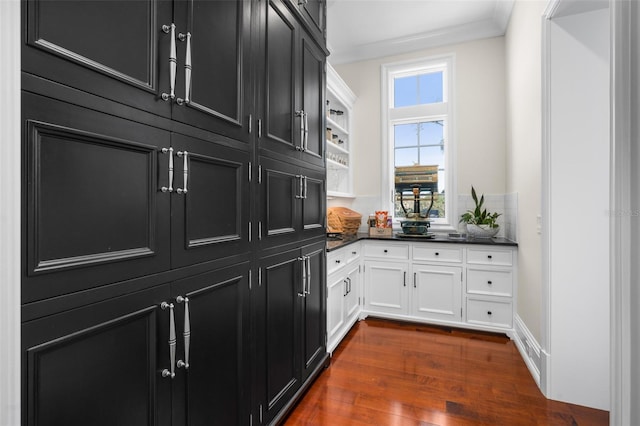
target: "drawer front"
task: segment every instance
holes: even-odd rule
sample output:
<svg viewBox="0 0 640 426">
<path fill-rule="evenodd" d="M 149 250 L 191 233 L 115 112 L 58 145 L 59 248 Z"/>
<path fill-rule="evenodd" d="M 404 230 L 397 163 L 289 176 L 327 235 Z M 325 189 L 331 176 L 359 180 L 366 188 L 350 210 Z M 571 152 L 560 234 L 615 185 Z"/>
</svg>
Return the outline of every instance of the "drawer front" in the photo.
<svg viewBox="0 0 640 426">
<path fill-rule="evenodd" d="M 513 279 L 512 271 L 487 270 L 467 268 L 467 293 L 472 294 L 477 294 L 512 297 Z"/>
<path fill-rule="evenodd" d="M 409 257 L 409 246 L 406 244 L 366 244 L 365 246 L 364 253 L 366 257 L 373 257 L 389 259 L 402 260 L 407 260 Z"/>
<path fill-rule="evenodd" d="M 349 264 L 359 259 L 361 250 L 361 246 L 360 243 L 356 243 L 348 246 L 343 249 L 345 252 L 345 259 L 347 264 Z"/>
<path fill-rule="evenodd" d="M 327 274 L 331 274 L 346 265 L 346 257 L 345 259 L 346 254 L 344 249 L 334 251 L 327 253 Z"/>
<path fill-rule="evenodd" d="M 444 248 L 440 246 L 433 246 L 427 243 L 422 244 L 416 244 L 413 248 L 413 260 L 416 261 L 444 262 L 461 263 L 463 258 L 463 252 L 462 248 L 450 248 L 448 247 Z"/>
<path fill-rule="evenodd" d="M 509 250 L 485 249 L 467 248 L 467 263 L 472 264 L 494 265 L 507 266 L 511 266 L 513 263 L 513 252 Z"/>
<path fill-rule="evenodd" d="M 468 298 L 467 301 L 467 322 L 471 324 L 487 325 L 497 327 L 511 328 L 513 315 L 511 302 L 503 302 L 483 300 Z"/>
</svg>

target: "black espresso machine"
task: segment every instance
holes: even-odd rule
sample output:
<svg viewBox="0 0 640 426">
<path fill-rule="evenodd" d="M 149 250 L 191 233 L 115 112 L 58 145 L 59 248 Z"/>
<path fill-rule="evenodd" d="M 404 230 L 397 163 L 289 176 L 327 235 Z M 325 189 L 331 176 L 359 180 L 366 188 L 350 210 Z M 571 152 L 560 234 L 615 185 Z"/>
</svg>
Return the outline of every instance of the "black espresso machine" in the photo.
<svg viewBox="0 0 640 426">
<path fill-rule="evenodd" d="M 423 190 L 420 184 L 414 184 L 410 186 L 413 197 L 413 211 L 408 211 L 404 204 L 404 191 L 400 191 L 400 203 L 405 215 L 406 220 L 400 220 L 402 232 L 397 234 L 398 236 L 430 238 L 435 234 L 427 232 L 430 227 L 429 217 L 434 201 L 434 194 L 432 190 Z M 428 208 L 423 212 L 420 205 L 422 196 L 430 194 L 430 203 Z"/>
</svg>

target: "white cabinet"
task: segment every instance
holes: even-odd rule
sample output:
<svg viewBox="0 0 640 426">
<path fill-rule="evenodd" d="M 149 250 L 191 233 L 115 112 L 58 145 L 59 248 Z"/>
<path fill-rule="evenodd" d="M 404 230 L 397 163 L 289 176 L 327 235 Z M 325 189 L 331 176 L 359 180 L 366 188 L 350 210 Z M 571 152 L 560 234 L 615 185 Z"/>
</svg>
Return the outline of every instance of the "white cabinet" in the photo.
<svg viewBox="0 0 640 426">
<path fill-rule="evenodd" d="M 327 82 L 326 131 L 327 195 L 331 197 L 352 197 L 353 174 L 352 159 L 353 136 L 351 123 L 354 103 L 356 99 L 354 94 L 331 66 L 327 63 Z"/>
<path fill-rule="evenodd" d="M 515 277 L 516 262 L 515 247 L 456 243 L 385 241 L 368 240 L 363 242 L 364 279 L 363 284 L 364 299 L 362 316 L 370 315 L 403 320 L 418 321 L 495 331 L 512 329 L 516 295 Z"/>
<path fill-rule="evenodd" d="M 358 319 L 361 309 L 361 286 L 360 271 L 361 267 L 360 256 L 361 243 L 357 242 L 336 250 L 329 252 L 327 256 L 327 349 L 331 354 Z"/>
<path fill-rule="evenodd" d="M 460 321 L 462 317 L 462 267 L 457 267 L 413 263 L 412 269 L 411 315 L 427 319 L 451 321 Z"/>
</svg>

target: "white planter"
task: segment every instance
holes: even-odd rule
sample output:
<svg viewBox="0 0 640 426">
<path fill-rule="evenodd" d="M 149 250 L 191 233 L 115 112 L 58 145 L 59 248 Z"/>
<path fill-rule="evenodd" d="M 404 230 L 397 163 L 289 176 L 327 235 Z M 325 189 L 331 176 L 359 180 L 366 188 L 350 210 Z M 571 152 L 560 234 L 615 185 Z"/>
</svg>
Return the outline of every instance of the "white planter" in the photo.
<svg viewBox="0 0 640 426">
<path fill-rule="evenodd" d="M 498 227 L 492 228 L 487 225 L 479 225 L 467 224 L 466 227 L 468 236 L 475 238 L 491 238 L 495 236 L 499 232 L 500 228 Z"/>
</svg>

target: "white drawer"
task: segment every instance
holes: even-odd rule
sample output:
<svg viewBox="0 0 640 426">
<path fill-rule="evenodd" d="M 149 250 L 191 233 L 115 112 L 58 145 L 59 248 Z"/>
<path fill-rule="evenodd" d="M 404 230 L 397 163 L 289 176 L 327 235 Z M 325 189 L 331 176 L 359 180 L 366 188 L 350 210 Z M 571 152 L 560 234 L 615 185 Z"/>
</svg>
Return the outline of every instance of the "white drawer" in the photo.
<svg viewBox="0 0 640 426">
<path fill-rule="evenodd" d="M 355 243 L 348 246 L 343 249 L 345 252 L 345 259 L 347 264 L 351 263 L 358 260 L 360 256 L 361 248 L 361 247 L 360 243 Z"/>
<path fill-rule="evenodd" d="M 513 252 L 509 250 L 487 249 L 475 248 L 467 248 L 467 263 L 472 264 L 494 265 L 505 266 L 511 266 L 513 263 Z"/>
<path fill-rule="evenodd" d="M 433 246 L 429 243 L 418 243 L 413 246 L 413 261 L 427 261 L 461 263 L 463 258 L 462 248 L 454 248 L 438 246 Z"/>
<path fill-rule="evenodd" d="M 494 270 L 486 270 L 467 268 L 467 294 L 477 294 L 512 297 L 512 290 L 513 276 L 512 271 Z"/>
<path fill-rule="evenodd" d="M 364 246 L 364 253 L 366 257 L 373 257 L 400 260 L 408 260 L 409 256 L 409 248 L 408 244 L 397 243 L 389 244 L 373 244 L 369 243 Z"/>
<path fill-rule="evenodd" d="M 511 328 L 513 315 L 511 302 L 504 302 L 467 298 L 467 322 L 471 324 L 487 325 L 497 327 Z"/>
<path fill-rule="evenodd" d="M 327 254 L 327 274 L 330 274 L 338 270 L 343 267 L 346 263 L 346 254 L 343 248 L 338 250 L 332 251 Z"/>
</svg>

